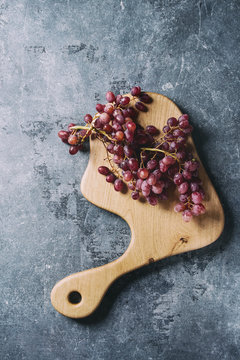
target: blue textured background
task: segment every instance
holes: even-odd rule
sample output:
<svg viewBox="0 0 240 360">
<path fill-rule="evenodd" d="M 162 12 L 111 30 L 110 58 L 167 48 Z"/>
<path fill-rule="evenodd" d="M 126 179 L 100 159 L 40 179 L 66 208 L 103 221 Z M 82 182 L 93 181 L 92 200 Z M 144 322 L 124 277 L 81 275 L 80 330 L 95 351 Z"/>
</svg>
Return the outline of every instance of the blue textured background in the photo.
<svg viewBox="0 0 240 360">
<path fill-rule="evenodd" d="M 240 356 L 240 322 L 239 299 L 240 295 L 239 192 L 239 89 L 239 34 L 240 0 L 161 0 L 117 0 L 67 0 L 0 0 L 0 120 L 1 128 L 0 151 L 1 218 L 0 237 L 0 343 L 1 359 L 18 360 L 47 359 L 51 360 L 80 359 L 107 360 L 113 359 L 216 360 L 238 360 Z M 50 302 L 50 292 L 56 281 L 71 273 L 103 264 L 121 255 L 127 247 L 130 239 L 130 230 L 123 220 L 88 203 L 81 195 L 79 185 L 88 161 L 88 152 L 72 157 L 56 136 L 57 131 L 71 121 L 78 123 L 86 112 L 94 113 L 95 102 L 103 101 L 106 90 L 127 91 L 133 84 L 140 84 L 143 89 L 162 93 L 173 99 L 182 110 L 190 114 L 195 129 L 194 136 L 199 153 L 223 203 L 226 219 L 225 231 L 218 241 L 205 249 L 167 259 L 130 274 L 119 280 L 111 287 L 99 309 L 88 319 L 76 321 L 63 317 L 54 310 Z"/>
</svg>

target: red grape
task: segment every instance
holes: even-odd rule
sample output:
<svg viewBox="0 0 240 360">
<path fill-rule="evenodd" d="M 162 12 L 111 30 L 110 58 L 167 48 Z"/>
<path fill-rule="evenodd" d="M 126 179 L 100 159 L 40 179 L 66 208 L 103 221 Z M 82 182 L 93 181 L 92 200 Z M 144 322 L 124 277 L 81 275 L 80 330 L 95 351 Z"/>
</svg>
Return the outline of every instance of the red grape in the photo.
<svg viewBox="0 0 240 360">
<path fill-rule="evenodd" d="M 122 97 L 120 101 L 120 103 L 122 106 L 126 106 L 130 101 L 130 98 L 127 96 L 123 97 Z"/>
<path fill-rule="evenodd" d="M 78 137 L 75 135 L 70 135 L 68 138 L 68 143 L 71 145 L 76 145 L 78 141 Z"/>
<path fill-rule="evenodd" d="M 135 200 L 139 199 L 140 196 L 138 191 L 135 191 L 131 193 L 131 196 L 133 200 Z"/>
<path fill-rule="evenodd" d="M 114 93 L 110 91 L 109 90 L 106 94 L 106 100 L 110 103 L 114 102 L 116 98 L 115 97 Z"/>
<path fill-rule="evenodd" d="M 71 155 L 75 155 L 79 150 L 79 147 L 75 145 L 69 147 L 69 152 Z"/>
<path fill-rule="evenodd" d="M 69 134 L 69 132 L 68 131 L 60 130 L 58 133 L 59 138 L 61 138 L 63 140 L 68 140 Z"/>
<path fill-rule="evenodd" d="M 98 172 L 101 174 L 106 176 L 109 175 L 110 171 L 108 167 L 104 166 L 100 166 L 99 168 L 98 166 Z"/>
<path fill-rule="evenodd" d="M 141 102 L 137 102 L 136 101 L 135 106 L 137 109 L 138 110 L 142 112 L 147 112 L 147 107 Z"/>
<path fill-rule="evenodd" d="M 126 170 L 128 171 L 125 171 L 123 176 L 124 178 L 124 180 L 128 182 L 128 181 L 132 180 L 133 176 L 130 170 Z"/>
<path fill-rule="evenodd" d="M 122 191 L 124 186 L 124 184 L 122 180 L 120 179 L 116 179 L 114 182 L 114 189 L 117 191 Z"/>
<path fill-rule="evenodd" d="M 141 90 L 140 86 L 136 86 L 132 88 L 131 91 L 132 96 L 136 96 L 140 95 L 141 91 Z"/>
<path fill-rule="evenodd" d="M 174 210 L 176 212 L 181 212 L 185 210 L 186 208 L 186 207 L 183 203 L 179 203 L 175 205 Z"/>
<path fill-rule="evenodd" d="M 102 113 L 104 110 L 104 105 L 100 104 L 97 104 L 96 107 L 96 111 L 100 113 Z"/>
<path fill-rule="evenodd" d="M 111 172 L 108 176 L 107 174 L 106 181 L 110 183 L 114 183 L 114 182 L 116 178 L 116 176 L 112 173 Z"/>
<path fill-rule="evenodd" d="M 93 119 L 91 115 L 90 114 L 86 114 L 84 117 L 84 121 L 87 123 L 91 123 Z"/>
</svg>

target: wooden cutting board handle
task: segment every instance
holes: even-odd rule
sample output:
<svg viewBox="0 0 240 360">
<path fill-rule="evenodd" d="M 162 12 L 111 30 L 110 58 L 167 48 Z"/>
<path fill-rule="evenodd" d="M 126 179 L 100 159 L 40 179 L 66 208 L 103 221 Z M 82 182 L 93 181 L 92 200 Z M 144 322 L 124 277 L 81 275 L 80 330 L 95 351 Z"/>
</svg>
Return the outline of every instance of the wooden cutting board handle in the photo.
<svg viewBox="0 0 240 360">
<path fill-rule="evenodd" d="M 92 313 L 98 306 L 110 285 L 120 276 L 130 271 L 154 261 L 152 258 L 147 259 L 136 245 L 133 238 L 129 247 L 123 255 L 114 261 L 99 267 L 87 270 L 73 274 L 63 279 L 56 284 L 51 293 L 51 300 L 54 307 L 62 314 L 74 318 L 78 318 L 85 317 Z M 70 299 L 73 292 L 77 292 L 81 295 L 81 299 L 79 303 L 75 304 L 71 303 Z"/>
</svg>

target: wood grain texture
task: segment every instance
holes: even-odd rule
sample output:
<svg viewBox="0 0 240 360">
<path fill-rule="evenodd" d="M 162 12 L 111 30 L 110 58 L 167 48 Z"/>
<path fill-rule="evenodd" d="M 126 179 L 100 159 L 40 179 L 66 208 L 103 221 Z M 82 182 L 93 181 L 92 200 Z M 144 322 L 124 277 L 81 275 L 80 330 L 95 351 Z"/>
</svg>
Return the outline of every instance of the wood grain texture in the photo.
<svg viewBox="0 0 240 360">
<path fill-rule="evenodd" d="M 132 200 L 130 191 L 124 194 L 114 191 L 113 185 L 106 182 L 104 177 L 97 172 L 98 166 L 103 165 L 106 152 L 102 144 L 97 140 L 92 140 L 89 163 L 81 182 L 81 190 L 86 199 L 98 206 L 121 216 L 129 225 L 131 229 L 131 241 L 127 250 L 120 258 L 108 264 L 68 276 L 56 284 L 52 291 L 51 298 L 52 303 L 56 310 L 66 316 L 77 318 L 88 316 L 96 309 L 108 288 L 115 279 L 128 272 L 163 258 L 206 246 L 215 241 L 221 234 L 224 224 L 224 213 L 218 197 L 203 167 L 200 170 L 200 176 L 203 181 L 206 197 L 204 204 L 207 210 L 206 214 L 195 218 L 189 223 L 184 223 L 180 214 L 176 214 L 173 210 L 174 205 L 177 201 L 176 193 L 172 195 L 168 201 L 164 201 L 153 207 L 147 203 Z M 169 117 L 173 116 L 177 118 L 182 114 L 179 108 L 169 99 L 161 94 L 149 93 L 153 99 L 153 103 L 148 106 L 149 112 L 140 114 L 138 120 L 141 125 L 151 124 L 161 129 Z M 73 291 L 78 291 L 82 297 L 80 304 L 71 304 L 68 299 L 68 295 Z M 189 143 L 194 149 L 195 157 L 199 159 L 192 140 L 190 137 Z"/>
</svg>

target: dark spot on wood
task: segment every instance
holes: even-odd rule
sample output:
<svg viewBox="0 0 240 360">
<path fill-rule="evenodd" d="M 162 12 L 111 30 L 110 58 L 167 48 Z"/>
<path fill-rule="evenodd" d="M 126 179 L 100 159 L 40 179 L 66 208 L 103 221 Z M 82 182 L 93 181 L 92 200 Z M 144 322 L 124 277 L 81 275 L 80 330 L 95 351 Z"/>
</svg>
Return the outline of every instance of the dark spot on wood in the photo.
<svg viewBox="0 0 240 360">
<path fill-rule="evenodd" d="M 150 264 L 154 262 L 154 258 L 149 258 L 148 263 L 149 261 L 149 265 Z"/>
<path fill-rule="evenodd" d="M 187 243 L 188 241 L 189 240 L 183 237 L 181 237 L 180 240 L 182 243 Z"/>
</svg>

